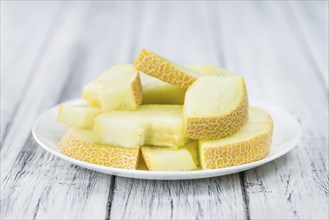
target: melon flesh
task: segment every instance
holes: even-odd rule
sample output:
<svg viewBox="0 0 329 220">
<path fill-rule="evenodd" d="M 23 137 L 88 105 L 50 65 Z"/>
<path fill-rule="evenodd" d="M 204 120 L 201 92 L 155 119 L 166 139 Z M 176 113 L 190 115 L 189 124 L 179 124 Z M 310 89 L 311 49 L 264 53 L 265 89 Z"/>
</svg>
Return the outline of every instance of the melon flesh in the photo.
<svg viewBox="0 0 329 220">
<path fill-rule="evenodd" d="M 243 78 L 238 76 L 233 77 L 215 76 L 205 76 L 197 79 L 195 83 L 187 90 L 185 98 L 184 109 L 185 135 L 193 139 L 218 139 L 232 134 L 239 129 L 246 123 L 248 115 L 248 103 L 247 94 Z"/>
<path fill-rule="evenodd" d="M 197 71 L 181 66 L 170 61 L 148 50 L 143 49 L 136 58 L 134 62 L 134 66 L 140 71 L 157 78 L 163 81 L 179 87 L 185 89 L 187 89 L 198 77 L 204 75 Z"/>
<path fill-rule="evenodd" d="M 58 146 L 61 151 L 64 154 L 75 159 L 90 163 L 113 167 L 118 168 L 131 169 L 135 169 L 138 165 L 139 153 L 139 149 L 135 149 L 121 148 L 106 146 L 98 145 L 93 142 L 92 134 L 92 130 L 88 129 L 80 129 L 75 127 L 71 127 L 66 133 L 61 140 Z"/>
<path fill-rule="evenodd" d="M 137 70 L 133 66 L 129 64 L 121 64 L 115 66 L 108 70 L 103 74 L 93 81 L 85 86 L 83 92 L 83 98 L 86 99 L 89 104 L 96 106 L 100 106 L 103 111 L 113 110 L 117 110 L 136 109 L 142 102 L 142 89 L 139 74 Z"/>
<path fill-rule="evenodd" d="M 184 102 L 185 94 L 186 90 L 162 81 L 156 78 L 155 78 L 143 73 L 140 73 L 141 81 L 143 89 L 143 104 L 183 104 Z"/>
<path fill-rule="evenodd" d="M 142 105 L 140 108 L 134 111 L 113 111 L 102 114 L 96 117 L 94 125 L 94 139 L 97 144 L 131 148 L 137 148 L 143 145 L 149 145 L 166 146 L 176 148 L 184 145 L 189 141 L 184 135 L 182 109 L 182 105 Z"/>
<path fill-rule="evenodd" d="M 192 66 L 188 66 L 188 68 L 193 70 L 198 71 L 203 74 L 208 75 L 226 76 L 232 76 L 233 74 L 226 70 L 220 67 L 212 65 L 190 65 Z"/>
<path fill-rule="evenodd" d="M 199 140 L 199 150 L 201 165 L 203 169 L 213 169 L 239 165 L 256 161 L 266 157 L 269 152 L 272 139 L 273 122 L 268 113 L 254 107 L 250 107 L 249 112 L 249 118 L 247 124 L 235 133 L 233 135 L 217 140 Z"/>
<path fill-rule="evenodd" d="M 197 141 L 192 141 L 184 146 L 177 149 L 172 149 L 168 147 L 150 146 L 143 146 L 141 149 L 144 160 L 148 169 L 152 171 L 187 171 L 196 170 L 199 164 L 198 151 L 197 153 L 198 146 Z"/>
<path fill-rule="evenodd" d="M 149 75 L 140 72 L 140 76 L 143 89 L 143 104 L 184 104 L 184 101 L 186 89 L 181 88 L 165 82 L 158 79 Z M 200 74 L 209 75 L 213 75 L 232 76 L 229 72 L 219 67 L 211 65 L 204 65 L 200 66 L 195 65 L 187 67 L 190 69 L 202 73 Z"/>
<path fill-rule="evenodd" d="M 74 126 L 82 128 L 92 128 L 94 120 L 94 119 L 97 115 L 101 113 L 101 109 L 96 107 L 93 107 L 85 105 L 61 105 L 59 108 L 58 112 L 57 119 L 58 122 L 62 122 L 70 126 Z"/>
</svg>

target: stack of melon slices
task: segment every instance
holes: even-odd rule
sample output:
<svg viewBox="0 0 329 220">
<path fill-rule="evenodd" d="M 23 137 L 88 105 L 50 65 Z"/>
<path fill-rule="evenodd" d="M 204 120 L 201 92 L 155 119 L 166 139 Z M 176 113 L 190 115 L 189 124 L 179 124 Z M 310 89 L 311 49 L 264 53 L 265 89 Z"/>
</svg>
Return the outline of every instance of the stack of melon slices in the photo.
<svg viewBox="0 0 329 220">
<path fill-rule="evenodd" d="M 244 164 L 259 160 L 265 157 L 269 152 L 272 136 L 273 123 L 268 113 L 254 107 L 249 107 L 246 87 L 242 77 L 228 72 L 218 67 L 209 65 L 182 67 L 148 50 L 143 49 L 133 64 L 126 64 L 116 65 L 85 86 L 83 90 L 83 97 L 89 104 L 76 106 L 72 105 L 60 105 L 57 121 L 68 124 L 69 128 L 59 144 L 59 149 L 66 155 L 82 161 L 119 168 L 130 169 L 137 169 L 139 163 L 144 160 L 148 169 L 154 171 L 187 171 L 201 169 L 215 169 Z"/>
</svg>

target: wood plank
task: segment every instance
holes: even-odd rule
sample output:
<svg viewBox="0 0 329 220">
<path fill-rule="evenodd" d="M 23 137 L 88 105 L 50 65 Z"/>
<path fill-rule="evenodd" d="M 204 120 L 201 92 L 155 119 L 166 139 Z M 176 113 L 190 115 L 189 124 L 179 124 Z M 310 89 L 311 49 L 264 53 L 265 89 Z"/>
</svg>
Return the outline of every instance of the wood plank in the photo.
<svg viewBox="0 0 329 220">
<path fill-rule="evenodd" d="M 187 181 L 158 181 L 138 180 L 116 177 L 109 216 L 110 219 L 192 219 L 241 219 L 247 216 L 242 195 L 239 175 L 231 175 L 217 178 Z M 136 21 L 142 24 L 137 35 L 139 35 L 135 53 L 136 55 L 142 47 L 148 48 L 166 56 L 184 65 L 192 64 L 219 63 L 223 61 L 218 59 L 219 55 L 214 48 L 211 42 L 210 25 L 207 15 L 206 4 L 197 2 L 190 3 L 186 4 L 177 2 L 166 3 L 162 2 L 147 2 L 141 9 L 141 21 Z"/>
<path fill-rule="evenodd" d="M 11 119 L 14 117 L 25 94 L 30 85 L 29 83 L 34 76 L 35 69 L 43 55 L 56 24 L 55 22 L 58 18 L 61 3 L 57 2 L 52 2 L 48 4 L 45 2 L 7 2 L 1 2 L 1 63 L 1 78 L 5 83 L 1 83 L 1 114 L 2 118 L 1 123 L 1 138 L 5 139 Z"/>
<path fill-rule="evenodd" d="M 175 3 L 172 7 L 165 3 L 147 3 L 145 7 L 138 4 L 97 2 L 92 4 L 71 2 L 60 15 L 51 40 L 38 64 L 35 68 L 35 75 L 11 125 L 1 153 L 1 219 L 10 218 L 60 218 L 174 218 L 308 218 L 325 218 L 328 211 L 328 181 L 327 177 L 328 167 L 328 127 L 324 122 L 328 121 L 328 103 L 326 90 L 313 73 L 314 69 L 291 26 L 287 26 L 287 14 L 279 14 L 282 8 L 275 5 L 259 5 L 261 12 L 243 4 L 226 6 L 209 3 L 210 13 L 209 21 L 204 13 L 209 13 L 202 3 L 185 4 Z M 245 74 L 250 96 L 268 100 L 287 109 L 299 118 L 303 125 L 305 134 L 298 148 L 288 155 L 265 166 L 240 174 L 245 188 L 241 189 L 241 182 L 237 174 L 218 178 L 190 181 L 150 181 L 116 178 L 113 186 L 111 176 L 99 174 L 72 166 L 46 153 L 35 144 L 30 135 L 30 126 L 37 115 L 57 102 L 69 99 L 80 94 L 81 86 L 111 64 L 132 61 L 133 56 L 142 46 L 153 49 L 183 64 L 210 62 L 223 65 L 234 71 Z M 106 217 L 108 195 L 110 199 L 111 211 Z M 272 7 L 276 8 L 275 15 L 270 11 Z M 283 9 L 291 13 L 289 7 Z M 134 6 L 139 7 L 137 14 Z"/>
<path fill-rule="evenodd" d="M 59 17 L 57 27 L 54 31 L 43 57 L 38 64 L 34 78 L 30 82 L 30 87 L 14 118 L 1 152 L 1 219 L 43 219 L 47 218 L 60 219 L 101 219 L 106 218 L 108 206 L 107 202 L 112 183 L 112 177 L 73 166 L 47 153 L 32 140 L 30 130 L 33 120 L 42 112 L 57 103 L 80 95 L 83 84 L 91 79 L 113 64 L 127 62 L 130 52 L 121 49 L 132 40 L 128 38 L 122 39 L 122 36 L 127 36 L 131 27 L 127 26 L 131 9 L 122 8 L 119 15 L 117 3 L 98 2 L 94 4 L 86 2 L 67 2 Z"/>
<path fill-rule="evenodd" d="M 297 24 L 296 29 L 299 36 L 298 38 L 302 43 L 304 45 L 305 53 L 309 54 L 311 65 L 313 65 L 315 72 L 320 75 L 320 79 L 327 88 L 328 90 L 328 77 L 329 67 L 328 63 L 329 57 L 329 47 L 328 43 L 329 35 L 329 11 L 329 1 L 319 2 L 324 5 L 319 5 L 315 2 L 307 1 L 303 2 L 291 2 L 291 15 L 293 15 L 291 21 L 292 22 Z"/>
<path fill-rule="evenodd" d="M 180 181 L 158 181 L 129 179 L 116 177 L 110 216 L 111 219 L 219 219 L 219 216 L 225 219 L 240 219 L 244 217 L 243 203 L 240 196 L 236 196 L 241 194 L 241 190 L 238 175 L 229 175 L 229 176 L 218 178 L 211 178 L 198 180 Z"/>
<path fill-rule="evenodd" d="M 221 4 L 212 12 L 217 15 L 217 27 L 221 33 L 225 46 L 224 53 L 228 68 L 245 76 L 249 93 L 253 97 L 259 98 L 275 104 L 291 112 L 302 123 L 304 135 L 297 148 L 287 155 L 261 167 L 246 172 L 242 175 L 244 182 L 250 215 L 250 219 L 328 219 L 328 180 L 327 176 L 328 170 L 328 95 L 323 84 L 316 75 L 314 64 L 310 62 L 310 54 L 305 53 L 304 46 L 298 39 L 300 32 L 294 27 L 295 23 L 290 23 L 292 9 L 285 3 L 274 3 L 252 4 Z M 240 16 L 235 16 L 236 12 Z"/>
</svg>

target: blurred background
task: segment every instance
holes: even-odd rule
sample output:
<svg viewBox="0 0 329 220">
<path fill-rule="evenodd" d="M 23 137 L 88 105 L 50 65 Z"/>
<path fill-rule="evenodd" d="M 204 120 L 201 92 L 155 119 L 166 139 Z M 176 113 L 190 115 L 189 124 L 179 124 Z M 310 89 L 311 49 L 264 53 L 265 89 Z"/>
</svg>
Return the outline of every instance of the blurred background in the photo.
<svg viewBox="0 0 329 220">
<path fill-rule="evenodd" d="M 328 1 L 221 1 L 217 2 L 207 1 L 177 1 L 161 2 L 141 1 L 137 2 L 131 1 L 3 1 L 1 5 L 1 42 L 2 112 L 5 123 L 17 109 L 17 103 L 24 101 L 31 92 L 32 99 L 42 98 L 41 108 L 75 97 L 79 96 L 83 85 L 100 74 L 105 69 L 115 64 L 132 62 L 142 48 L 148 48 L 182 65 L 201 64 L 212 64 L 221 66 L 235 73 L 245 75 L 250 97 L 270 100 L 275 103 L 278 97 L 289 96 L 275 104 L 287 105 L 302 95 L 299 90 L 308 87 L 320 86 L 328 93 Z M 314 101 L 311 92 L 304 101 Z M 40 91 L 36 95 L 35 90 Z"/>
<path fill-rule="evenodd" d="M 69 195 L 83 191 L 89 180 L 98 187 L 97 200 L 106 202 L 108 197 L 108 182 L 110 177 L 72 167 L 45 152 L 34 143 L 30 132 L 33 121 L 44 111 L 61 102 L 80 96 L 83 86 L 107 68 L 119 63 L 131 63 L 142 48 L 147 48 L 181 65 L 202 64 L 218 65 L 245 77 L 250 99 L 256 98 L 279 106 L 293 114 L 303 125 L 303 139 L 296 150 L 274 162 L 246 173 L 246 179 L 251 182 L 245 190 L 249 195 L 251 216 L 273 218 L 320 218 L 326 216 L 328 201 L 328 27 L 328 1 L 141 1 L 1 1 L 1 134 L 2 216 L 12 216 L 30 218 L 62 215 L 66 218 L 80 216 L 88 211 L 87 197 L 76 198 L 74 208 L 60 206 L 58 197 L 64 190 Z M 52 197 L 43 197 L 42 191 L 24 191 L 28 182 L 53 192 Z M 291 204 L 287 195 L 289 180 L 297 190 L 291 193 L 294 200 Z M 232 176 L 219 179 L 234 186 L 240 176 Z M 269 189 L 253 197 L 259 178 L 263 187 Z M 125 186 L 130 180 L 118 177 L 116 187 Z M 200 181 L 184 183 L 200 187 L 212 183 Z M 129 212 L 120 213 L 121 208 L 111 213 L 116 217 L 127 217 Z M 70 178 L 78 172 L 85 177 L 84 182 Z M 205 197 L 206 194 L 194 197 L 199 207 Z M 260 209 L 254 201 L 267 201 L 262 204 L 271 208 Z M 139 213 L 130 217 L 145 217 L 142 207 Z M 269 196 L 259 200 L 269 190 L 275 197 Z M 148 196 L 136 197 L 136 204 L 143 200 Z M 105 205 L 99 212 L 102 217 L 107 210 Z M 258 216 L 253 210 L 266 210 Z M 223 203 L 218 203 L 214 210 L 221 209 Z M 159 207 L 170 208 L 169 202 Z M 169 182 L 171 188 L 179 183 Z M 113 203 L 112 207 L 119 207 L 120 203 Z M 150 184 L 140 180 L 137 184 Z M 268 178 L 265 173 L 275 173 Z M 52 188 L 64 182 L 60 188 Z M 317 183 L 312 188 L 308 183 Z M 23 206 L 25 214 L 20 216 Z M 166 194 L 162 198 L 172 198 Z M 151 183 L 150 188 L 158 186 Z M 154 192 L 162 191 L 154 188 Z M 195 209 L 186 213 L 194 213 Z M 48 173 L 50 165 L 52 172 Z M 35 210 L 41 204 L 42 208 Z"/>
</svg>

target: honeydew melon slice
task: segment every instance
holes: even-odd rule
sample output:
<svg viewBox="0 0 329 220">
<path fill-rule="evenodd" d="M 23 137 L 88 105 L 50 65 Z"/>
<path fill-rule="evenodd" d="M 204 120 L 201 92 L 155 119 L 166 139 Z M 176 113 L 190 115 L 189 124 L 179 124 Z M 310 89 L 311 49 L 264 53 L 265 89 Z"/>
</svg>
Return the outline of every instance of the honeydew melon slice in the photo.
<svg viewBox="0 0 329 220">
<path fill-rule="evenodd" d="M 184 102 L 185 94 L 186 90 L 162 81 L 156 78 L 155 78 L 143 73 L 140 73 L 140 76 L 143 89 L 143 104 L 183 104 Z"/>
<path fill-rule="evenodd" d="M 101 113 L 101 109 L 96 107 L 93 107 L 85 105 L 61 105 L 59 108 L 57 117 L 57 121 L 65 123 L 70 126 L 74 126 L 82 128 L 91 128 L 93 125 L 94 118 L 99 114 Z"/>
<path fill-rule="evenodd" d="M 143 49 L 139 54 L 135 60 L 134 65 L 138 70 L 143 72 L 149 75 L 157 78 L 163 81 L 179 87 L 185 89 L 187 89 L 198 77 L 204 75 L 194 70 L 190 69 L 186 67 L 180 66 L 146 49 Z"/>
<path fill-rule="evenodd" d="M 98 145 L 93 142 L 92 136 L 92 131 L 88 129 L 80 129 L 75 127 L 71 127 L 66 133 L 61 140 L 58 146 L 62 153 L 66 155 L 75 159 L 90 163 L 113 167 L 117 168 L 132 169 L 136 169 L 138 164 L 139 154 L 139 149 L 120 148 L 107 146 Z"/>
<path fill-rule="evenodd" d="M 201 165 L 203 169 L 213 169 L 239 165 L 256 161 L 266 157 L 269 152 L 272 139 L 273 122 L 268 113 L 254 107 L 249 107 L 249 118 L 247 124 L 237 132 L 230 136 L 217 140 L 199 140 L 199 150 Z"/>
<path fill-rule="evenodd" d="M 184 104 L 184 101 L 186 89 L 181 88 L 167 83 L 149 75 L 140 72 L 141 83 L 143 90 L 143 104 Z M 205 75 L 215 75 L 232 76 L 232 74 L 225 70 L 219 67 L 211 65 L 206 65 L 200 66 L 194 65 L 187 68 L 200 72 Z"/>
<path fill-rule="evenodd" d="M 137 148 L 144 145 L 149 145 L 166 146 L 176 148 L 185 145 L 189 139 L 184 134 L 184 126 L 182 113 L 183 109 L 181 105 L 143 105 L 135 111 L 113 111 L 101 114 L 96 117 L 94 124 L 94 139 L 97 144 L 131 148 Z"/>
<path fill-rule="evenodd" d="M 198 151 L 197 153 L 198 146 L 197 141 L 192 141 L 184 146 L 177 149 L 172 149 L 168 147 L 150 146 L 145 146 L 141 147 L 142 154 L 145 162 L 148 169 L 152 171 L 187 171 L 196 170 L 199 164 Z"/>
<path fill-rule="evenodd" d="M 246 123 L 248 116 L 248 101 L 246 89 L 243 78 L 238 76 L 233 77 L 215 76 L 205 76 L 197 79 L 193 85 L 188 89 L 185 96 L 184 111 L 185 135 L 193 139 L 218 139 L 232 134 L 239 129 Z"/>
<path fill-rule="evenodd" d="M 100 106 L 103 111 L 114 110 L 136 109 L 142 102 L 143 95 L 142 94 L 142 89 L 139 74 L 137 70 L 133 66 L 129 64 L 119 64 L 106 71 L 106 72 L 85 86 L 83 92 L 83 98 L 86 99 L 89 104 L 96 106 Z"/>
<path fill-rule="evenodd" d="M 212 65 L 192 65 L 187 67 L 193 70 L 201 72 L 202 74 L 209 75 L 226 76 L 232 76 L 233 74 L 226 70 L 220 67 Z"/>
</svg>

